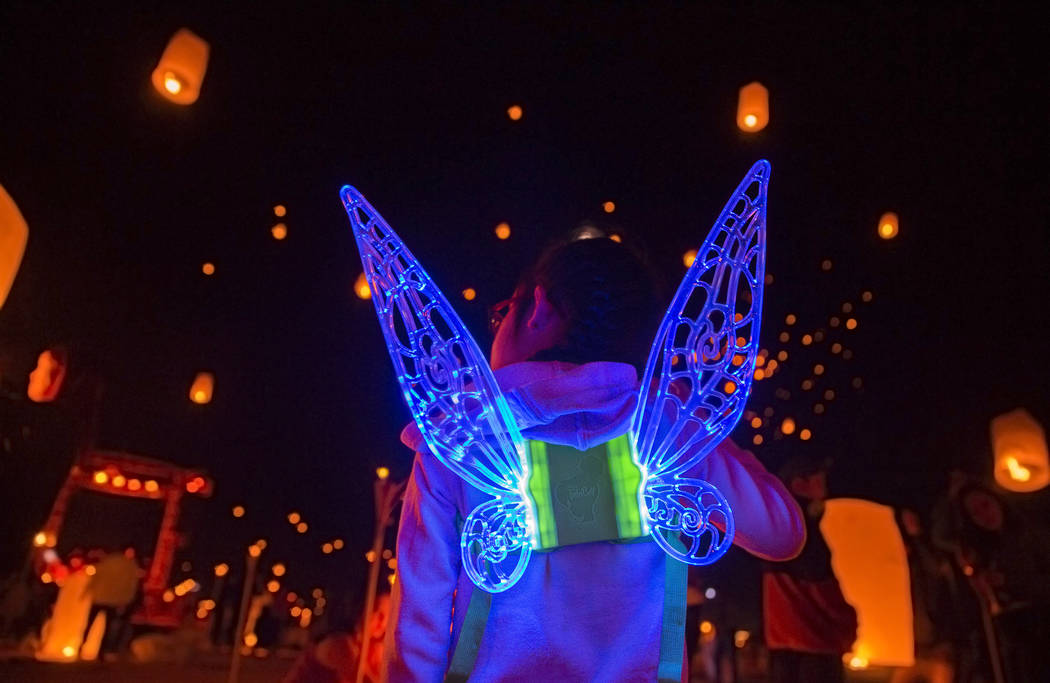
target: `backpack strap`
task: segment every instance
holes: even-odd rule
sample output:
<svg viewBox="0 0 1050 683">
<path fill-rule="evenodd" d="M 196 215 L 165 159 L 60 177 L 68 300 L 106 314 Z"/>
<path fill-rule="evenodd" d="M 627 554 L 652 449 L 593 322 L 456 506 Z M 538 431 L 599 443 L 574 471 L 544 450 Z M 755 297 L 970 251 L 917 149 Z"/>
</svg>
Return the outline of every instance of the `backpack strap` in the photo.
<svg viewBox="0 0 1050 683">
<path fill-rule="evenodd" d="M 472 593 L 458 639 L 454 650 L 452 659 L 444 679 L 445 683 L 466 683 L 474 667 L 483 637 L 491 605 L 492 594 L 475 586 Z"/>
</svg>

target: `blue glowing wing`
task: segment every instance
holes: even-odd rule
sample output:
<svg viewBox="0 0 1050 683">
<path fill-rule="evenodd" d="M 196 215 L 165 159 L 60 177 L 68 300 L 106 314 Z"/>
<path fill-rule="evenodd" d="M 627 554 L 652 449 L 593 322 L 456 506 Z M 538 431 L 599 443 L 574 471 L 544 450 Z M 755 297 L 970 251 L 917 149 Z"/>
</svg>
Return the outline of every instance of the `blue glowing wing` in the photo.
<svg viewBox="0 0 1050 683">
<path fill-rule="evenodd" d="M 340 194 L 352 225 L 372 297 L 403 394 L 414 419 L 433 454 L 450 469 L 476 487 L 498 498 L 519 493 L 524 471 L 524 442 L 486 359 L 452 306 L 395 232 L 356 189 L 344 185 Z"/>
<path fill-rule="evenodd" d="M 771 166 L 764 160 L 756 163 L 734 192 L 696 255 L 659 327 L 642 380 L 632 428 L 637 458 L 648 476 L 644 496 L 654 538 L 670 555 L 690 564 L 709 564 L 725 553 L 731 543 L 734 529 L 732 513 L 722 493 L 706 481 L 678 478 L 702 460 L 737 424 L 749 395 L 757 358 L 764 277 L 766 200 Z"/>
</svg>

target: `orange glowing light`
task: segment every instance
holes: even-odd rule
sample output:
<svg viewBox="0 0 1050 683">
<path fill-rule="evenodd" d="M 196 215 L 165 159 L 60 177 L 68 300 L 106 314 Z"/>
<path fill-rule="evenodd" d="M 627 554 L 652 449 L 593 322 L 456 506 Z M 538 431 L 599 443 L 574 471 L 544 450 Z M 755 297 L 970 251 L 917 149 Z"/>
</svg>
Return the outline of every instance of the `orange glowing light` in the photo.
<svg viewBox="0 0 1050 683">
<path fill-rule="evenodd" d="M 154 480 L 147 480 L 144 485 L 145 491 L 152 493 L 159 491 L 159 484 Z"/>
<path fill-rule="evenodd" d="M 47 542 L 47 534 L 41 531 L 34 535 L 33 542 L 34 547 L 43 547 Z"/>
<path fill-rule="evenodd" d="M 796 322 L 797 318 L 794 314 L 788 314 L 785 319 L 785 323 L 788 325 L 792 325 Z"/>
<path fill-rule="evenodd" d="M 333 551 L 333 545 L 329 542 L 327 542 L 322 545 L 322 552 L 325 554 L 331 554 Z"/>
<path fill-rule="evenodd" d="M 162 596 L 163 601 L 169 603 L 174 601 L 175 597 L 174 592 L 170 590 L 166 590 Z"/>
<path fill-rule="evenodd" d="M 760 445 L 763 443 L 764 439 L 762 435 L 760 434 L 755 434 L 752 440 L 754 445 Z"/>
<path fill-rule="evenodd" d="M 777 355 L 777 359 L 781 362 L 783 362 L 787 360 L 788 356 L 788 352 L 785 350 L 780 350 Z"/>
<path fill-rule="evenodd" d="M 473 301 L 476 297 L 476 290 L 472 288 L 467 288 L 462 291 L 463 298 L 468 301 Z"/>
<path fill-rule="evenodd" d="M 301 516 L 299 512 L 294 511 L 289 513 L 287 517 L 288 522 L 293 525 L 298 524 L 301 520 Z"/>
<path fill-rule="evenodd" d="M 273 579 L 268 581 L 266 585 L 268 591 L 272 593 L 277 593 L 280 589 L 280 585 L 279 581 Z"/>
<path fill-rule="evenodd" d="M 831 389 L 827 389 L 824 393 L 824 399 L 831 402 L 835 397 L 835 392 Z"/>
<path fill-rule="evenodd" d="M 285 216 L 287 212 L 285 205 L 278 204 L 273 207 L 273 212 L 275 216 L 280 218 Z"/>
<path fill-rule="evenodd" d="M 254 647 L 258 643 L 258 639 L 256 633 L 249 633 L 244 636 L 244 644 L 248 647 Z"/>
<path fill-rule="evenodd" d="M 290 610 L 290 615 L 294 618 L 298 618 L 301 614 L 302 608 L 298 606 L 293 606 Z"/>
<path fill-rule="evenodd" d="M 301 534 L 307 533 L 309 527 L 306 522 L 301 522 L 296 525 L 296 531 Z"/>
<path fill-rule="evenodd" d="M 229 566 L 225 563 L 219 563 L 214 568 L 214 573 L 216 577 L 222 577 L 227 575 L 229 570 Z"/>
<path fill-rule="evenodd" d="M 245 516 L 246 511 L 244 507 L 245 506 L 237 505 L 232 508 L 232 516 L 236 518 L 241 518 Z"/>
<path fill-rule="evenodd" d="M 257 544 L 253 544 L 249 546 L 248 551 L 249 555 L 253 558 L 257 558 L 261 555 L 262 549 Z"/>
<path fill-rule="evenodd" d="M 862 294 L 862 301 L 866 302 L 870 302 L 872 300 L 873 296 L 872 292 L 870 291 L 864 291 Z"/>
<path fill-rule="evenodd" d="M 111 482 L 114 487 L 119 488 L 123 488 L 126 483 L 126 478 L 118 473 L 112 478 Z"/>
<path fill-rule="evenodd" d="M 287 234 L 287 228 L 286 224 L 282 222 L 274 225 L 271 229 L 271 233 L 274 239 L 278 240 L 282 240 L 286 238 Z"/>
<path fill-rule="evenodd" d="M 140 480 L 136 479 L 129 479 L 127 483 L 127 487 L 129 491 L 137 491 L 142 488 L 142 484 Z"/>
<path fill-rule="evenodd" d="M 757 368 L 754 372 L 754 380 L 759 381 L 765 379 L 766 375 L 765 371 L 761 368 Z"/>
<path fill-rule="evenodd" d="M 823 374 L 825 369 L 823 365 L 821 364 L 816 364 L 813 369 L 814 374 L 818 376 Z"/>
<path fill-rule="evenodd" d="M 899 231 L 899 222 L 897 214 L 893 212 L 886 212 L 881 217 L 879 223 L 878 234 L 882 239 L 887 240 L 896 237 Z"/>
<path fill-rule="evenodd" d="M 736 390 L 736 384 L 732 381 L 727 381 L 724 385 L 724 390 L 726 394 L 733 394 Z"/>
<path fill-rule="evenodd" d="M 790 337 L 789 333 L 785 331 L 786 332 L 781 332 L 778 337 L 779 341 L 783 343 L 789 342 L 790 338 Z"/>
<path fill-rule="evenodd" d="M 622 243 L 622 239 L 620 235 L 614 233 L 609 235 L 609 239 L 617 243 Z"/>
<path fill-rule="evenodd" d="M 756 416 L 751 419 L 750 423 L 751 427 L 757 429 L 761 427 L 762 421 L 761 417 Z"/>
<path fill-rule="evenodd" d="M 780 429 L 786 435 L 790 435 L 794 433 L 796 427 L 795 422 L 792 418 L 788 417 L 782 421 Z"/>
<path fill-rule="evenodd" d="M 836 342 L 832 344 L 831 349 L 830 349 L 833 354 L 837 354 L 842 350 L 842 346 L 841 344 Z"/>
<path fill-rule="evenodd" d="M 390 473 L 388 467 L 380 467 L 376 469 L 376 475 L 378 479 L 383 480 L 387 479 Z"/>
<path fill-rule="evenodd" d="M 189 395 L 192 402 L 201 405 L 209 403 L 212 399 L 214 387 L 214 374 L 207 372 L 198 372 L 190 388 Z"/>
<path fill-rule="evenodd" d="M 214 274 L 216 269 L 214 264 L 210 262 L 205 262 L 202 266 L 202 273 L 209 276 Z"/>
<path fill-rule="evenodd" d="M 697 251 L 694 249 L 688 251 L 684 253 L 682 259 L 684 265 L 688 268 L 692 266 L 696 259 L 697 255 Z"/>
<path fill-rule="evenodd" d="M 709 621 L 701 621 L 700 628 L 700 632 L 705 635 L 710 634 L 714 632 L 714 628 L 713 624 Z"/>
<path fill-rule="evenodd" d="M 611 213 L 615 211 L 616 206 L 613 201 L 605 201 L 602 206 L 604 211 L 607 213 Z"/>
<path fill-rule="evenodd" d="M 769 121 L 769 92 L 760 82 L 751 82 L 740 89 L 738 97 L 737 124 L 742 131 L 750 133 L 758 132 L 767 126 Z"/>
<path fill-rule="evenodd" d="M 52 583 L 53 579 L 52 575 L 48 572 L 43 572 L 40 577 L 41 583 L 47 584 Z"/>
<path fill-rule="evenodd" d="M 498 239 L 505 240 L 509 238 L 511 234 L 511 228 L 507 222 L 501 222 L 496 226 L 494 231 Z"/>
<path fill-rule="evenodd" d="M 274 576 L 279 577 L 283 576 L 286 572 L 286 566 L 282 563 L 275 563 L 272 568 L 272 572 Z"/>
<path fill-rule="evenodd" d="M 523 116 L 523 110 L 521 106 L 517 105 L 511 105 L 507 110 L 507 114 L 509 118 L 513 121 L 519 121 Z"/>
<path fill-rule="evenodd" d="M 201 87 L 207 68 L 210 48 L 208 43 L 186 28 L 181 28 L 172 36 L 151 76 L 151 81 L 158 92 L 176 104 L 189 105 L 198 99 Z"/>
<path fill-rule="evenodd" d="M 801 429 L 799 436 L 801 440 L 805 441 L 810 439 L 812 435 L 811 430 L 807 429 Z"/>
<path fill-rule="evenodd" d="M 94 473 L 93 477 L 93 481 L 97 484 L 102 485 L 106 484 L 109 480 L 109 475 L 104 471 L 99 470 Z"/>
<path fill-rule="evenodd" d="M 67 354 L 60 350 L 46 349 L 38 357 L 37 364 L 34 370 L 30 372 L 27 393 L 28 398 L 37 403 L 51 402 L 56 399 L 63 384 L 66 374 Z"/>
<path fill-rule="evenodd" d="M 811 344 L 813 340 L 812 336 L 809 334 L 805 334 L 801 339 L 802 345 L 807 346 Z"/>
<path fill-rule="evenodd" d="M 338 538 L 333 540 L 333 546 L 335 550 L 341 550 L 344 546 L 344 542 L 342 539 Z"/>
<path fill-rule="evenodd" d="M 372 296 L 365 273 L 361 272 L 356 279 L 354 285 L 354 292 L 360 299 L 365 300 L 371 299 Z"/>
<path fill-rule="evenodd" d="M 849 318 L 846 322 L 846 328 L 851 331 L 857 327 L 857 320 L 853 318 Z"/>
</svg>

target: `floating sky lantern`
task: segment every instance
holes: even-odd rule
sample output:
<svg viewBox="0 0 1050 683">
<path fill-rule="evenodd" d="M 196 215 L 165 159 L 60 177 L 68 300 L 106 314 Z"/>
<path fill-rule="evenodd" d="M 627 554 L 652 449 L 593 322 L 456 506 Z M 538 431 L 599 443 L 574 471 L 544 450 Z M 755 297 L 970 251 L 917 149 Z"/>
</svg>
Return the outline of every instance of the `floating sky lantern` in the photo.
<svg viewBox="0 0 1050 683">
<path fill-rule="evenodd" d="M 697 250 L 693 249 L 684 253 L 682 259 L 683 263 L 687 268 L 692 266 L 696 259 L 697 255 Z"/>
<path fill-rule="evenodd" d="M 198 98 L 207 67 L 210 47 L 208 43 L 188 29 L 182 28 L 175 33 L 169 42 L 152 74 L 152 82 L 157 91 L 167 99 L 178 104 L 187 105 L 194 103 Z"/>
<path fill-rule="evenodd" d="M 476 297 L 476 290 L 472 288 L 467 288 L 462 291 L 463 298 L 468 301 L 473 301 Z"/>
<path fill-rule="evenodd" d="M 897 236 L 899 229 L 899 222 L 897 214 L 893 212 L 886 212 L 880 217 L 878 228 L 878 233 L 881 238 L 887 240 L 892 239 Z"/>
<path fill-rule="evenodd" d="M 605 201 L 602 206 L 605 213 L 611 213 L 615 211 L 616 206 L 613 201 Z"/>
<path fill-rule="evenodd" d="M 49 349 L 44 351 L 39 355 L 36 368 L 30 373 L 27 391 L 27 395 L 33 402 L 42 403 L 54 401 L 58 395 L 66 375 L 67 357 L 63 351 L 56 349 Z"/>
<path fill-rule="evenodd" d="M 832 566 L 847 601 L 856 609 L 858 616 L 858 634 L 851 653 L 846 654 L 845 662 L 852 668 L 861 669 L 871 666 L 911 666 L 914 657 L 913 622 L 908 565 L 905 550 L 892 508 L 868 501 L 844 498 L 827 500 L 820 528 L 831 551 Z"/>
<path fill-rule="evenodd" d="M 766 128 L 769 121 L 769 113 L 768 90 L 761 84 L 756 81 L 742 87 L 739 92 L 737 118 L 737 125 L 743 132 L 754 133 Z"/>
<path fill-rule="evenodd" d="M 21 263 L 28 237 L 28 227 L 16 204 L 0 184 L 0 308 L 3 307 Z"/>
<path fill-rule="evenodd" d="M 521 106 L 517 105 L 511 105 L 507 110 L 508 117 L 513 121 L 519 121 L 523 116 L 523 110 Z"/>
<path fill-rule="evenodd" d="M 1006 490 L 1017 492 L 1029 492 L 1039 490 L 1050 484 L 1050 464 L 1045 432 L 1038 422 L 1026 410 L 1018 409 L 995 418 L 991 422 L 991 437 L 994 454 L 994 474 L 996 482 Z"/>
<path fill-rule="evenodd" d="M 190 399 L 195 403 L 203 405 L 209 403 L 212 399 L 214 384 L 214 377 L 212 373 L 205 372 L 201 372 L 196 375 L 189 392 Z"/>
<path fill-rule="evenodd" d="M 287 235 L 287 225 L 282 222 L 274 225 L 271 229 L 271 233 L 274 239 L 279 241 L 284 239 Z"/>
<path fill-rule="evenodd" d="M 511 228 L 507 222 L 501 222 L 496 226 L 494 231 L 498 239 L 505 240 L 509 238 L 511 233 Z"/>
<path fill-rule="evenodd" d="M 202 273 L 209 276 L 215 274 L 215 267 L 213 263 L 209 262 L 205 262 L 202 266 Z"/>
<path fill-rule="evenodd" d="M 362 272 L 355 280 L 354 287 L 355 294 L 361 299 L 366 300 L 371 298 L 371 292 L 368 284 L 366 275 Z"/>
</svg>

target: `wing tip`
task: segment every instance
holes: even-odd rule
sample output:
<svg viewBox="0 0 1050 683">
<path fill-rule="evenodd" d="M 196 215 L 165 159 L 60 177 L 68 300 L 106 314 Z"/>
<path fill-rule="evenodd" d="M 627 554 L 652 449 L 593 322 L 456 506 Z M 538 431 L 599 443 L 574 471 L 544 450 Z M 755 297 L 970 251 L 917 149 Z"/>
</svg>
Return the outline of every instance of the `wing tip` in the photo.
<svg viewBox="0 0 1050 683">
<path fill-rule="evenodd" d="M 750 170 L 749 174 L 752 175 L 761 177 L 767 181 L 771 172 L 771 163 L 766 159 L 760 159 L 754 163 Z"/>
<path fill-rule="evenodd" d="M 351 202 L 355 202 L 363 200 L 363 195 L 354 187 L 348 184 L 344 184 L 338 192 L 344 203 Z"/>
</svg>

